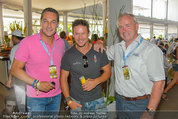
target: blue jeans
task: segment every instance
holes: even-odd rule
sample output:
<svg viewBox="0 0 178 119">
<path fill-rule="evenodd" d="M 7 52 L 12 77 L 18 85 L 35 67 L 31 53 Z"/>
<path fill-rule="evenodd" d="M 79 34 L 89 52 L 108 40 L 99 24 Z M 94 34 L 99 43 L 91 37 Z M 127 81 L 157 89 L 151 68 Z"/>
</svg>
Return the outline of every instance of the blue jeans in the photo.
<svg viewBox="0 0 178 119">
<path fill-rule="evenodd" d="M 83 109 L 79 107 L 75 110 L 73 110 L 71 109 L 70 111 L 72 119 L 84 119 L 88 118 L 93 119 L 108 119 L 107 108 L 103 97 L 101 98 L 100 98 L 96 100 L 89 102 L 84 102 L 84 110 L 81 110 Z M 72 98 L 72 100 L 80 104 L 81 104 L 81 102 L 76 100 Z"/>
<path fill-rule="evenodd" d="M 57 96 L 45 98 L 37 98 L 27 97 L 27 108 L 30 118 L 28 119 L 41 119 L 45 118 L 50 119 L 56 119 L 58 118 L 58 114 L 60 109 L 61 97 L 61 93 L 57 95 Z"/>
<path fill-rule="evenodd" d="M 149 101 L 149 98 L 145 99 L 138 100 L 134 101 L 128 101 L 123 98 L 123 97 L 116 93 L 116 111 L 117 109 L 119 119 L 140 119 L 140 117 L 145 110 Z"/>
</svg>

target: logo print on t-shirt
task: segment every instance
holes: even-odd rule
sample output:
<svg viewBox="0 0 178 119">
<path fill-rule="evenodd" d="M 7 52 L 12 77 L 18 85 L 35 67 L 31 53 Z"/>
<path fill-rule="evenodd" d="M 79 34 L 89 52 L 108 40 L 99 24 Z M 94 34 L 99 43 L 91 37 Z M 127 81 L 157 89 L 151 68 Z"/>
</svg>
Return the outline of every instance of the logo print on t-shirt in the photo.
<svg viewBox="0 0 178 119">
<path fill-rule="evenodd" d="M 94 56 L 94 62 L 96 63 L 97 62 L 97 58 L 95 54 Z"/>
<path fill-rule="evenodd" d="M 80 62 L 74 62 L 73 65 L 75 66 L 76 65 L 80 65 L 82 63 Z"/>
</svg>

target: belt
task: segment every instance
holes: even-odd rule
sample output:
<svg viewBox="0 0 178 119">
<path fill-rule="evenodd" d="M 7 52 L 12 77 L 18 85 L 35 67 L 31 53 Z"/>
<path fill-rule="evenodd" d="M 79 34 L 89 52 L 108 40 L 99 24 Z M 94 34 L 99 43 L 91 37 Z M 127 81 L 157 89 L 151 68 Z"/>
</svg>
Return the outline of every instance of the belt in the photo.
<svg viewBox="0 0 178 119">
<path fill-rule="evenodd" d="M 132 98 L 128 97 L 122 96 L 125 100 L 130 101 L 134 101 L 139 100 L 146 99 L 150 97 L 150 95 L 142 95 L 144 96 L 140 96 Z"/>
</svg>

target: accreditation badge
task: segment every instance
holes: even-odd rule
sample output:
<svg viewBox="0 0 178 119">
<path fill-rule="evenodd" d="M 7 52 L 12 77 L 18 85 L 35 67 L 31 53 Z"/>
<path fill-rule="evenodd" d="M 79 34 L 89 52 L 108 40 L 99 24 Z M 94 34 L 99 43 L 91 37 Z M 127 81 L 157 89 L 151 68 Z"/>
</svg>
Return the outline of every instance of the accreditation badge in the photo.
<svg viewBox="0 0 178 119">
<path fill-rule="evenodd" d="M 130 80 L 129 70 L 127 65 L 126 65 L 122 67 L 124 78 L 126 80 Z"/>
<path fill-rule="evenodd" d="M 49 68 L 50 78 L 54 79 L 57 78 L 57 70 L 55 65 L 53 65 L 49 66 Z"/>
</svg>

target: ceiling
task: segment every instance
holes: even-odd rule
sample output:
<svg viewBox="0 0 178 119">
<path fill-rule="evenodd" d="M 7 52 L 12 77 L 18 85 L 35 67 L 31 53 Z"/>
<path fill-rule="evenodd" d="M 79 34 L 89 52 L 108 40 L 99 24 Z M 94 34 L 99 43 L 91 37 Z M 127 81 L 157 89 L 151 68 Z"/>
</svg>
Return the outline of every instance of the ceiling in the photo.
<svg viewBox="0 0 178 119">
<path fill-rule="evenodd" d="M 98 15 L 102 17 L 102 10 L 101 3 L 106 0 L 31 0 L 32 2 L 32 13 L 33 19 L 37 18 L 38 19 L 42 10 L 47 7 L 51 7 L 56 9 L 61 15 L 63 11 L 67 11 L 69 17 L 71 16 L 75 17 L 82 16 L 82 8 L 98 4 L 100 4 L 98 9 Z M 23 13 L 23 1 L 25 0 L 0 0 L 1 4 L 2 2 L 3 12 L 3 17 L 18 18 L 23 18 L 24 14 Z M 90 14 L 89 12 L 87 13 L 87 11 L 92 11 L 86 9 L 86 14 Z"/>
<path fill-rule="evenodd" d="M 52 7 L 56 9 L 58 11 L 69 11 L 77 9 L 85 6 L 89 6 L 100 3 L 105 0 L 32 0 L 32 9 L 37 11 L 37 10 L 41 11 L 43 9 L 47 7 Z M 4 3 L 3 4 L 3 7 L 6 8 L 20 10 L 24 9 L 23 8 L 23 1 L 25 0 L 0 0 L 0 2 Z"/>
</svg>

